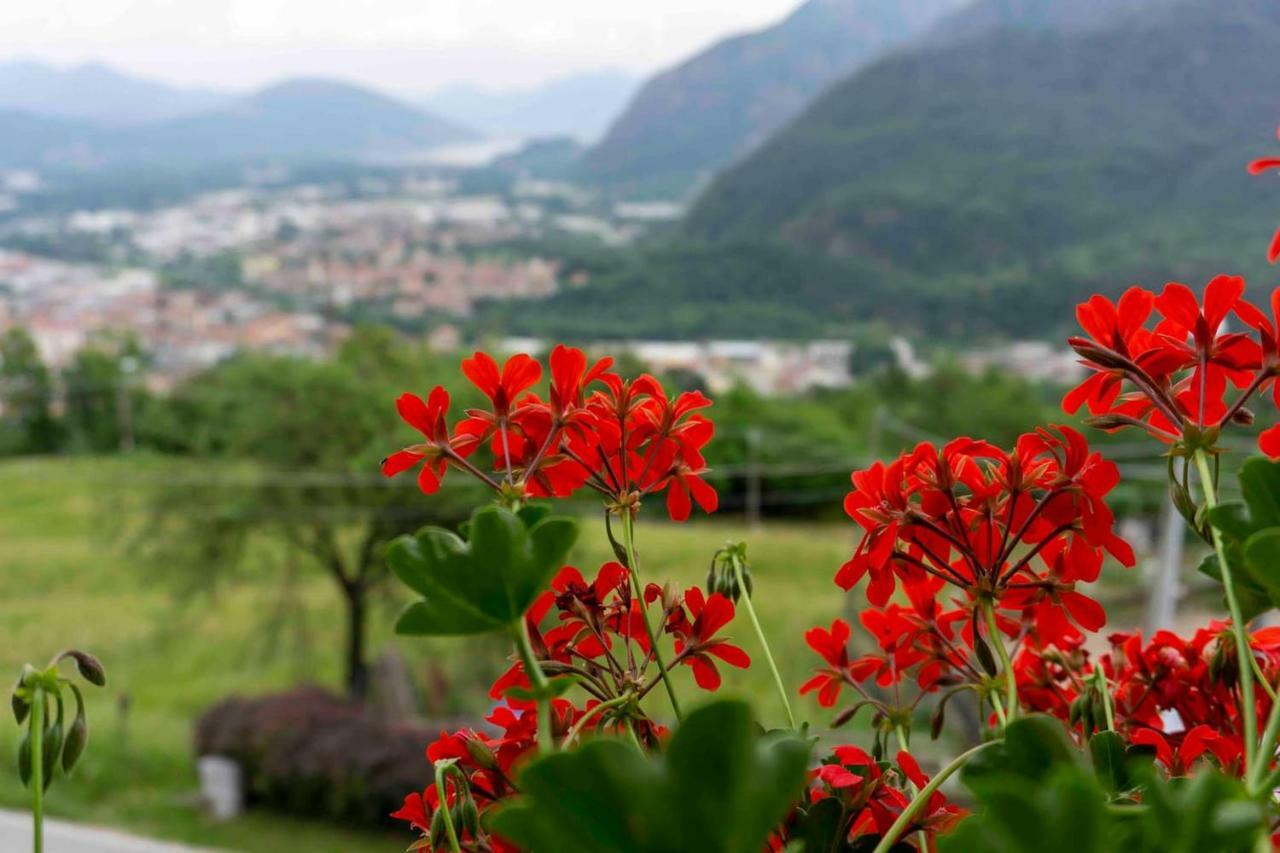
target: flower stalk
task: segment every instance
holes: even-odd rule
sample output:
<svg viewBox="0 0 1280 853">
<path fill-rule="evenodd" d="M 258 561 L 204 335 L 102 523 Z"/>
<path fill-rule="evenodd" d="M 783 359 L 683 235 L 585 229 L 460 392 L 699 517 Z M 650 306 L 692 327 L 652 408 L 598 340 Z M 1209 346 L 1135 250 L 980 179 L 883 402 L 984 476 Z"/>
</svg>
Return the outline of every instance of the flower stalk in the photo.
<svg viewBox="0 0 1280 853">
<path fill-rule="evenodd" d="M 554 737 L 550 685 L 533 652 L 530 642 L 526 620 L 522 617 L 512 629 L 513 638 L 523 665 L 534 691 L 537 708 L 539 736 L 538 738 L 539 750 L 544 754 L 554 751 Z"/>
<path fill-rule="evenodd" d="M 980 744 L 959 755 L 937 773 L 919 792 L 899 815 L 874 849 L 872 853 L 888 853 L 910 823 L 917 811 L 930 799 L 934 792 L 972 758 L 979 753 L 996 744 L 1003 743 L 1002 738 Z"/>
<path fill-rule="evenodd" d="M 32 691 L 30 711 L 31 781 L 33 825 L 33 853 L 43 853 L 43 794 L 45 786 L 44 773 L 44 746 L 43 741 L 45 706 L 46 702 L 44 689 L 36 683 Z"/>
<path fill-rule="evenodd" d="M 1211 538 L 1222 579 L 1231 620 L 1231 630 L 1234 640 L 1238 663 L 1241 717 L 1243 721 L 1245 754 L 1244 774 L 1246 779 L 1254 779 L 1255 765 L 1257 761 L 1258 738 L 1253 669 L 1247 662 L 1252 654 L 1249 644 L 1246 625 L 1235 589 L 1231 567 L 1226 555 L 1220 532 L 1210 524 Z M 1206 505 L 1210 511 L 1217 506 L 1217 487 L 1204 449 L 1195 449 L 1194 457 Z"/>
<path fill-rule="evenodd" d="M 1007 716 L 1001 723 L 1006 725 L 1009 721 L 1016 719 L 1018 710 L 1018 698 L 1016 680 L 1012 662 L 999 631 L 995 616 L 993 603 L 989 600 L 984 598 L 981 603 L 990 643 L 994 646 L 1001 661 L 1003 674 L 1006 680 L 1007 702 Z"/>
<path fill-rule="evenodd" d="M 797 725 L 787 692 L 764 632 L 756 614 L 744 576 L 741 558 L 736 551 L 731 549 L 729 555 L 735 579 L 751 623 L 767 662 L 776 688 L 785 710 L 790 728 L 795 729 Z"/>
<path fill-rule="evenodd" d="M 652 625 L 644 599 L 643 589 L 640 583 L 634 538 L 634 523 L 631 507 L 622 507 L 622 520 L 624 544 L 632 586 L 640 605 L 641 612 L 653 655 L 675 716 L 679 720 L 683 719 L 676 693 L 658 643 L 658 637 Z"/>
</svg>

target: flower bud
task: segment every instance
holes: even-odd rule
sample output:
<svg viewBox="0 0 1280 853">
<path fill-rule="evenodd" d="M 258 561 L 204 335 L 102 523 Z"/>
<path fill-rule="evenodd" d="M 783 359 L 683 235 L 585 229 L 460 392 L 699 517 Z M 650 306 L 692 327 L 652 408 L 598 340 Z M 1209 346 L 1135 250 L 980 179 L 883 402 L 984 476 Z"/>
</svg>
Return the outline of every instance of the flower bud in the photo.
<svg viewBox="0 0 1280 853">
<path fill-rule="evenodd" d="M 493 769 L 498 766 L 495 754 L 483 741 L 475 737 L 466 737 L 465 742 L 466 750 L 474 763 L 481 769 Z"/>
<path fill-rule="evenodd" d="M 1246 407 L 1240 407 L 1232 416 L 1231 423 L 1246 426 L 1250 426 L 1254 423 L 1255 419 L 1254 413 Z"/>
</svg>

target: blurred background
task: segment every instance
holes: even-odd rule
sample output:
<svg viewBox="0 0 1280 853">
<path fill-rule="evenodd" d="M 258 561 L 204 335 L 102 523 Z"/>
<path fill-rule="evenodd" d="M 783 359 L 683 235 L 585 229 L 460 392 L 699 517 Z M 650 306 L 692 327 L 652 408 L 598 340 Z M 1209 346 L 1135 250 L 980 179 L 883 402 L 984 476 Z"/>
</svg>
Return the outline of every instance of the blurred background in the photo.
<svg viewBox="0 0 1280 853">
<path fill-rule="evenodd" d="M 99 654 L 111 681 L 90 697 L 94 736 L 75 776 L 54 786 L 49 809 L 65 817 L 193 844 L 238 850 L 395 851 L 412 839 L 383 816 L 430 779 L 422 748 L 444 726 L 477 724 L 506 651 L 501 640 L 403 641 L 389 631 L 402 599 L 381 565 L 384 543 L 425 523 L 455 524 L 481 496 L 454 480 L 432 499 L 377 474 L 378 459 L 412 439 L 394 414 L 393 397 L 443 382 L 465 402 L 456 361 L 472 348 L 540 354 L 564 340 L 714 396 L 717 436 L 709 451 L 723 510 L 713 519 L 668 526 L 653 506 L 638 531 L 649 573 L 693 584 L 725 540 L 748 539 L 765 621 L 788 683 L 798 686 L 813 664 L 802 631 L 858 609 L 830 581 L 855 539 L 839 508 L 852 469 L 919 441 L 968 434 L 1007 444 L 1035 424 L 1064 421 L 1057 402 L 1080 373 L 1063 341 L 1088 294 L 1233 272 L 1248 275 L 1256 296 L 1276 283 L 1263 254 L 1280 209 L 1280 184 L 1246 176 L 1244 162 L 1267 152 L 1280 116 L 1280 5 L 1270 0 L 550 0 L 375 0 L 51 0 L 0 6 L 0 669 L 13 672 L 70 644 Z M 1192 569 L 1200 555 L 1167 507 L 1159 448 L 1125 437 L 1099 438 L 1126 476 L 1115 505 L 1141 566 L 1106 571 L 1099 593 L 1116 628 L 1195 625 L 1217 606 Z M 242 781 L 225 818 L 212 807 L 211 754 L 235 759 Z M 0 805 L 21 809 L 12 726 L 0 728 Z M 724 688 L 774 708 L 764 672 L 731 672 Z M 590 528 L 573 559 L 587 571 L 609 557 L 608 544 Z"/>
</svg>

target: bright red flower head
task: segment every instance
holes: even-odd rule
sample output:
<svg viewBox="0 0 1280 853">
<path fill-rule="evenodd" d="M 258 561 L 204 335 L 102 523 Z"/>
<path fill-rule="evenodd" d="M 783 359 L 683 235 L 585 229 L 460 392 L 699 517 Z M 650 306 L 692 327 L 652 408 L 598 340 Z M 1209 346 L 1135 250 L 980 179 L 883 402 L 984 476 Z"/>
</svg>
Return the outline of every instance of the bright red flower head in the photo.
<svg viewBox="0 0 1280 853">
<path fill-rule="evenodd" d="M 401 395 L 396 403 L 400 416 L 404 421 L 423 435 L 425 441 L 405 448 L 392 454 L 382 461 L 381 470 L 384 476 L 391 477 L 411 468 L 419 462 L 423 462 L 418 478 L 419 488 L 428 495 L 437 491 L 448 464 L 447 454 L 451 451 L 448 426 L 445 420 L 450 402 L 448 393 L 441 386 L 435 386 L 425 402 L 418 396 L 407 393 Z M 459 455 L 465 455 L 466 450 L 458 450 Z"/>
</svg>

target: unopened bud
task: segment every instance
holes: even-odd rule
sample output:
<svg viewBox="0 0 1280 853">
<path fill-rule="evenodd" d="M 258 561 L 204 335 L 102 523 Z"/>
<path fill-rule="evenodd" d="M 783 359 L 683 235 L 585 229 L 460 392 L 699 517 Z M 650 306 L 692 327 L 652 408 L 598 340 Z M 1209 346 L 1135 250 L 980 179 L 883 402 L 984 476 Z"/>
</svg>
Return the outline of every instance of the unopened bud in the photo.
<svg viewBox="0 0 1280 853">
<path fill-rule="evenodd" d="M 1124 416 L 1111 414 L 1102 414 L 1104 415 L 1091 416 L 1084 419 L 1084 423 L 1090 427 L 1105 430 L 1111 430 L 1120 428 L 1126 426 L 1132 425 L 1132 420 Z"/>
<path fill-rule="evenodd" d="M 1067 344 L 1078 354 L 1087 360 L 1102 367 L 1116 369 L 1123 369 L 1128 366 L 1127 361 L 1118 353 L 1086 338 L 1078 337 L 1070 337 Z"/>
<path fill-rule="evenodd" d="M 1252 425 L 1255 421 L 1255 417 L 1253 412 L 1245 407 L 1241 407 L 1231 416 L 1231 423 L 1239 425 L 1248 426 Z"/>
<path fill-rule="evenodd" d="M 476 766 L 482 769 L 493 769 L 498 766 L 495 754 L 484 742 L 475 737 L 467 737 L 465 740 L 466 750 Z"/>
</svg>

